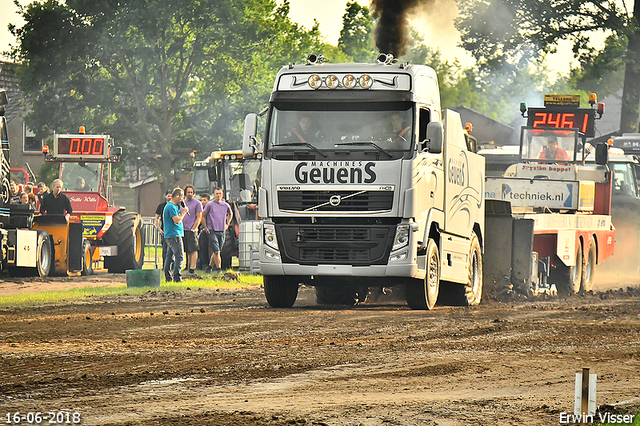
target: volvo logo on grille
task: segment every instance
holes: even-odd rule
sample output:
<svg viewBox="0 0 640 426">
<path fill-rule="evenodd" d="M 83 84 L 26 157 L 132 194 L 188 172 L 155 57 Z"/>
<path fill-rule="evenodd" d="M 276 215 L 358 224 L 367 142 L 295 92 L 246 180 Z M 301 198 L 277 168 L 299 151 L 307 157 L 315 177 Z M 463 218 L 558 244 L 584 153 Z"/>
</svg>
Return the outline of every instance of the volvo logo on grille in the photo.
<svg viewBox="0 0 640 426">
<path fill-rule="evenodd" d="M 330 197 L 329 202 L 334 207 L 339 205 L 341 201 L 341 197 L 338 195 L 334 195 Z"/>
</svg>

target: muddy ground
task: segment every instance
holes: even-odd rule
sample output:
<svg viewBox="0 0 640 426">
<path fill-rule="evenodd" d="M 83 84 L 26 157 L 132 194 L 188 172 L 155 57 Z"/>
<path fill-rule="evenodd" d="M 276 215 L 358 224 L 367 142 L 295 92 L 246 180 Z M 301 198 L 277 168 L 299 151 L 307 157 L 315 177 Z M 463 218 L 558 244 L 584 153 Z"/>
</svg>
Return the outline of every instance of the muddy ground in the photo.
<svg viewBox="0 0 640 426">
<path fill-rule="evenodd" d="M 232 290 L 192 289 L 179 292 L 155 291 L 142 296 L 98 297 L 51 306 L 8 308 L 2 305 L 2 294 L 78 285 L 123 284 L 123 276 L 106 275 L 83 280 L 56 279 L 0 282 L 0 422 L 7 424 L 7 413 L 70 413 L 79 413 L 82 425 L 539 425 L 560 425 L 561 413 L 573 411 L 575 373 L 586 367 L 598 375 L 597 403 L 604 412 L 636 414 L 640 407 L 640 287 L 621 281 L 600 286 L 595 294 L 565 299 L 493 301 L 473 308 L 437 307 L 432 311 L 413 311 L 389 296 L 351 308 L 316 306 L 313 289 L 303 287 L 293 309 L 269 309 L 260 288 Z"/>
</svg>

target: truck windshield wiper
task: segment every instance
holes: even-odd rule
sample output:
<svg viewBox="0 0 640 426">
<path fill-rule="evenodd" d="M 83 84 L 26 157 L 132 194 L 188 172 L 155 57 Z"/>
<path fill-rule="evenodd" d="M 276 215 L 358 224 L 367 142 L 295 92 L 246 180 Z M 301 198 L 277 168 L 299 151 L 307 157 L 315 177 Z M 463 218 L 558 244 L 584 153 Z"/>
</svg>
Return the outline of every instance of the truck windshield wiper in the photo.
<svg viewBox="0 0 640 426">
<path fill-rule="evenodd" d="M 379 152 L 381 152 L 385 154 L 389 157 L 393 157 L 393 155 L 375 143 L 370 141 L 362 141 L 358 142 L 347 142 L 334 144 L 337 146 L 372 146 Z"/>
<path fill-rule="evenodd" d="M 272 149 L 275 149 L 279 147 L 286 146 L 303 146 L 307 147 L 311 150 L 316 152 L 324 157 L 327 157 L 327 155 L 311 144 L 306 142 L 289 142 L 291 143 L 286 143 L 274 145 L 273 144 Z"/>
</svg>

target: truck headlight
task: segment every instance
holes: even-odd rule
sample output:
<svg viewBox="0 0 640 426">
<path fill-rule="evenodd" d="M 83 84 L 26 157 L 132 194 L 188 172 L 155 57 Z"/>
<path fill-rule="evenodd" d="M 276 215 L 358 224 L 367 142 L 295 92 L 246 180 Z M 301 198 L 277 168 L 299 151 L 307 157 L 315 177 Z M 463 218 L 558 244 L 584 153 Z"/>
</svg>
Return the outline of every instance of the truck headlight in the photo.
<svg viewBox="0 0 640 426">
<path fill-rule="evenodd" d="M 273 224 L 264 224 L 263 227 L 264 243 L 268 246 L 278 251 L 278 244 L 276 236 L 275 225 Z"/>
<path fill-rule="evenodd" d="M 397 226 L 397 228 L 392 249 L 394 251 L 399 249 L 407 245 L 408 245 L 409 239 L 410 225 L 406 224 L 402 224 Z"/>
</svg>

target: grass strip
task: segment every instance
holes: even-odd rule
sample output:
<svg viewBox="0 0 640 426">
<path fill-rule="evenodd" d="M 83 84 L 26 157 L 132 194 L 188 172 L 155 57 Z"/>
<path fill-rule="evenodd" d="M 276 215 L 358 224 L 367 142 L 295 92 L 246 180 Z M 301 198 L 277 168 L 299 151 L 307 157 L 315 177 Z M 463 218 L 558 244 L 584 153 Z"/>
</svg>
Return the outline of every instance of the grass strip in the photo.
<svg viewBox="0 0 640 426">
<path fill-rule="evenodd" d="M 167 283 L 163 279 L 160 287 L 129 287 L 125 285 L 113 286 L 101 286 L 81 287 L 63 290 L 56 290 L 31 293 L 24 293 L 0 297 L 0 309 L 15 307 L 24 307 L 65 303 L 75 301 L 94 296 L 110 296 L 141 295 L 151 291 L 180 291 L 190 289 L 195 291 L 199 288 L 228 289 L 259 288 L 262 284 L 262 276 L 238 274 L 238 280 L 223 280 L 223 275 L 215 276 L 200 273 L 197 278 L 191 278 L 185 277 L 182 282 L 178 283 L 173 282 Z"/>
</svg>

